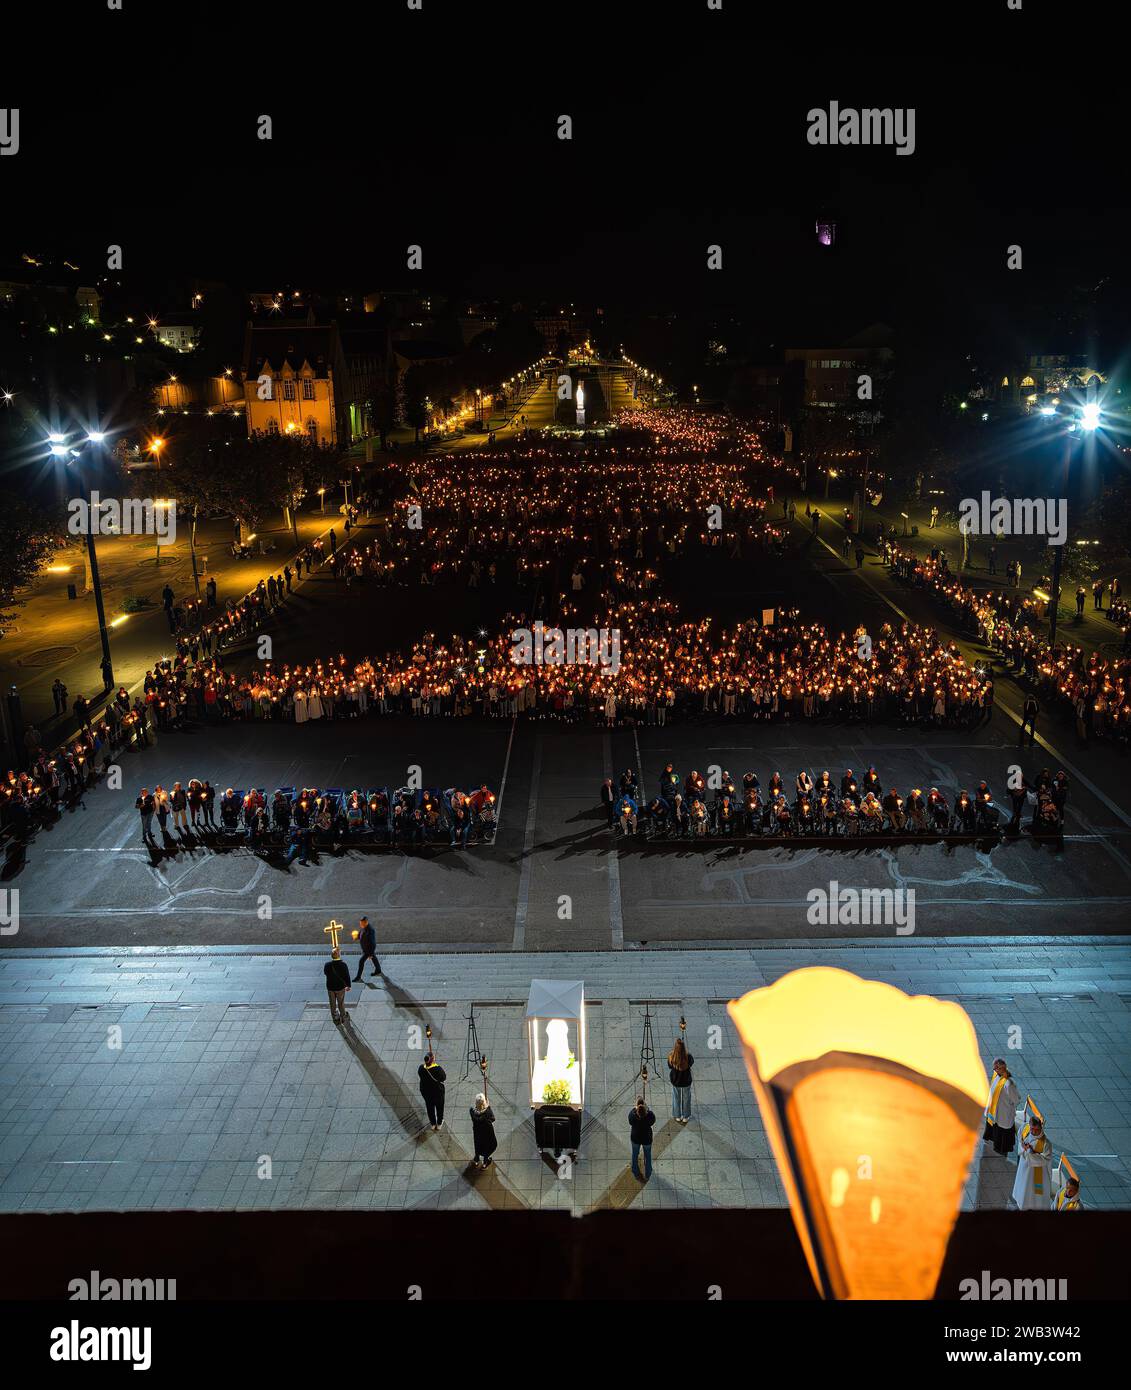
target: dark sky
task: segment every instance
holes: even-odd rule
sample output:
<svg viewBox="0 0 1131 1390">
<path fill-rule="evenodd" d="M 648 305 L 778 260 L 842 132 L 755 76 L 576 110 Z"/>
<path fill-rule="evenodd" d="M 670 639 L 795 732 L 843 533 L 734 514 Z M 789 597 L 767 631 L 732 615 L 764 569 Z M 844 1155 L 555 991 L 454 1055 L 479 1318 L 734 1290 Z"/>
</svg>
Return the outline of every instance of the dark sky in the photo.
<svg viewBox="0 0 1131 1390">
<path fill-rule="evenodd" d="M 1011 13 L 1003 0 L 950 4 L 777 9 L 729 0 L 717 16 L 700 3 L 448 7 L 433 0 L 415 17 L 392 0 L 333 20 L 334 5 L 304 10 L 309 52 L 300 57 L 280 30 L 278 61 L 252 56 L 229 27 L 224 42 L 204 41 L 184 77 L 167 41 L 151 58 L 152 85 L 104 51 L 97 82 L 54 90 L 21 109 L 21 154 L 0 164 L 9 210 L 0 237 L 5 252 L 63 244 L 92 263 L 110 241 L 123 244 L 129 272 L 160 276 L 198 273 L 243 285 L 354 283 L 359 289 L 412 285 L 531 301 L 550 297 L 661 308 L 733 310 L 797 338 L 808 323 L 904 318 L 928 331 L 988 320 L 1004 333 L 1025 316 L 1126 313 L 1126 180 L 1120 167 L 1121 89 L 1101 15 L 1077 19 L 1036 0 Z M 806 111 L 835 99 L 843 106 L 914 106 L 917 150 L 815 148 L 806 142 Z M 819 213 L 836 218 L 839 242 L 831 254 L 816 246 L 812 227 Z M 405 247 L 424 247 L 423 277 L 405 271 Z M 207 4 L 181 47 L 191 53 L 209 22 Z M 254 138 L 259 113 L 274 115 L 274 140 Z M 706 271 L 706 247 L 723 246 L 724 271 Z M 1006 246 L 1022 246 L 1024 270 L 1005 270 Z M 555 138 L 560 113 L 574 117 L 573 141 Z"/>
</svg>

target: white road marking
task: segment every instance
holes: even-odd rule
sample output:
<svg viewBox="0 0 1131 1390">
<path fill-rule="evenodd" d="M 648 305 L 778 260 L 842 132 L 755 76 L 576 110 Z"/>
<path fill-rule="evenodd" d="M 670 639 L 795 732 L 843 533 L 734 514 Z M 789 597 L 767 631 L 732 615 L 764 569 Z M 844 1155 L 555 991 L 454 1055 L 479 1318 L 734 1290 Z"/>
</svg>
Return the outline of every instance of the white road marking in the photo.
<svg viewBox="0 0 1131 1390">
<path fill-rule="evenodd" d="M 499 789 L 495 823 L 494 841 L 497 841 L 502 821 L 503 800 L 511 753 L 517 721 L 517 714 L 512 718 L 512 724 L 506 752 L 503 771 Z"/>
<path fill-rule="evenodd" d="M 614 827 L 611 831 L 611 842 L 606 857 L 612 949 L 623 950 L 624 946 L 623 914 L 619 868 L 619 857 L 615 840 L 616 832 Z M 606 778 L 613 778 L 611 736 L 606 733 L 603 738 L 604 774 Z"/>
<path fill-rule="evenodd" d="M 536 737 L 532 766 L 530 798 L 524 836 L 520 877 L 516 901 L 515 922 L 511 949 L 519 952 L 525 950 L 525 935 L 528 910 L 533 851 L 535 835 L 542 752 L 542 741 L 540 735 Z"/>
</svg>

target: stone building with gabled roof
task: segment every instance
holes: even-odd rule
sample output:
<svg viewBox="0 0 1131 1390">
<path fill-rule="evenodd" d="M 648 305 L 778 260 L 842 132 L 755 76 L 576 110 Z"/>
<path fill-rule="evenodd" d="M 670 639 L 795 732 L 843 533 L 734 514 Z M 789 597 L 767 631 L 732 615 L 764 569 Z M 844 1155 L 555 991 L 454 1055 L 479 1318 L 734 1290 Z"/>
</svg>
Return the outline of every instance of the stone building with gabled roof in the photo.
<svg viewBox="0 0 1131 1390">
<path fill-rule="evenodd" d="M 310 323 L 285 322 L 275 325 L 260 326 L 249 323 L 245 335 L 242 375 L 249 433 L 301 433 L 320 445 L 347 445 L 350 440 L 348 403 L 342 398 L 346 375 L 340 336 L 336 325 L 319 326 Z"/>
</svg>

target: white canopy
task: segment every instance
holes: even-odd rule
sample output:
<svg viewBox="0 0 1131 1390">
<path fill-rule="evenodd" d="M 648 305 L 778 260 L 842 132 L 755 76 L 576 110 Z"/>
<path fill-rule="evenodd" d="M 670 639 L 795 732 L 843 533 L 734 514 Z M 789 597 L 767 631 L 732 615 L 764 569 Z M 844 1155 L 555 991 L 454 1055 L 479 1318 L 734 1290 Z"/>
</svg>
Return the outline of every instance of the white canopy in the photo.
<svg viewBox="0 0 1131 1390">
<path fill-rule="evenodd" d="M 584 981 L 560 981 L 532 978 L 525 1016 L 531 1018 L 581 1019 L 583 1015 L 584 997 Z"/>
</svg>

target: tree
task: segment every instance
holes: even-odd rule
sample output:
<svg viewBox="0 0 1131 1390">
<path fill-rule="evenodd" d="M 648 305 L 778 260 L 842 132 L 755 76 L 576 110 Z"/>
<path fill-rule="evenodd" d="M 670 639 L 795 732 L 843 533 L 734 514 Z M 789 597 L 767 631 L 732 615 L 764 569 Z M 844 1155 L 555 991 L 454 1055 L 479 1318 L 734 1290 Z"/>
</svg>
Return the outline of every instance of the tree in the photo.
<svg viewBox="0 0 1131 1390">
<path fill-rule="evenodd" d="M 61 527 L 58 518 L 17 492 L 5 491 L 0 497 L 0 624 L 6 626 L 14 615 L 12 609 L 25 600 L 17 596 L 20 590 L 33 583 L 52 558 L 59 543 Z"/>
<path fill-rule="evenodd" d="M 368 384 L 366 392 L 365 406 L 369 416 L 371 428 L 376 429 L 379 436 L 381 449 L 385 450 L 387 446 L 387 435 L 396 423 L 397 395 L 395 383 L 390 374 L 386 373 L 374 377 Z"/>
<path fill-rule="evenodd" d="M 190 522 L 189 543 L 195 587 L 199 594 L 199 573 L 196 548 L 197 528 L 200 520 L 233 512 L 237 493 L 238 471 L 237 462 L 241 441 L 234 441 L 216 418 L 190 416 L 174 422 L 166 437 L 166 466 L 157 474 L 145 471 L 129 474 L 129 486 L 134 495 L 150 496 L 155 480 L 163 495 L 175 503 L 177 516 L 187 516 Z"/>
<path fill-rule="evenodd" d="M 415 435 L 414 442 L 419 442 L 420 432 L 427 424 L 428 416 L 428 408 L 426 402 L 428 395 L 426 373 L 419 367 L 415 365 L 407 370 L 404 377 L 405 416 L 408 424 L 414 428 Z"/>
</svg>

